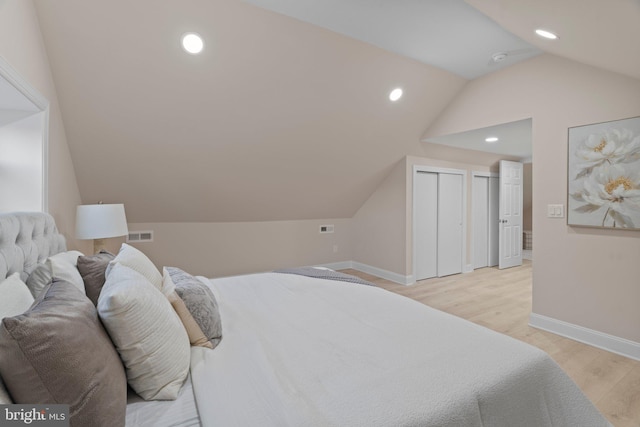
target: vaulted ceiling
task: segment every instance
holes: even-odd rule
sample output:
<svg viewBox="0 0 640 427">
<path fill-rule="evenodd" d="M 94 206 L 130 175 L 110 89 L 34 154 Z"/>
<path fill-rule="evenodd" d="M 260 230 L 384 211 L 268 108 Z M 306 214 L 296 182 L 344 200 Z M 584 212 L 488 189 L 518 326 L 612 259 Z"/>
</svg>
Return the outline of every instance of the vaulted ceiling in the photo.
<svg viewBox="0 0 640 427">
<path fill-rule="evenodd" d="M 423 155 L 427 152 L 420 138 L 430 124 L 464 86 L 466 80 L 456 74 L 353 38 L 236 0 L 116 0 L 92 2 L 81 0 L 35 0 L 60 102 L 69 145 L 83 202 L 125 202 L 129 222 L 251 221 L 351 217 L 385 177 L 394 164 L 408 154 Z M 569 3 L 578 8 L 582 0 L 568 0 L 560 7 L 550 0 L 513 0 L 506 7 L 501 0 L 468 1 L 529 44 L 559 54 L 569 51 L 585 63 L 586 47 L 577 37 L 585 34 L 565 13 Z M 567 28 L 575 32 L 562 35 L 557 48 L 528 35 L 549 14 L 557 32 Z M 205 39 L 205 51 L 199 56 L 186 55 L 179 46 L 179 37 L 188 30 L 200 33 Z M 637 55 L 627 63 L 614 65 L 609 68 L 635 77 Z M 388 92 L 399 85 L 406 93 L 396 104 L 389 101 Z M 638 44 L 628 46 L 635 53 Z M 636 0 L 611 0 L 622 3 Z M 636 27 L 628 32 L 635 37 Z"/>
</svg>

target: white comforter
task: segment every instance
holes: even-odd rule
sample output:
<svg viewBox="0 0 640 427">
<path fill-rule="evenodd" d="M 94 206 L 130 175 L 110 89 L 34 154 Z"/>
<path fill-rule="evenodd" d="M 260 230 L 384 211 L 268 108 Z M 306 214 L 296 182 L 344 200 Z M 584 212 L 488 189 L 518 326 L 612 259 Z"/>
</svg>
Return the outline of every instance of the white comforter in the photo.
<svg viewBox="0 0 640 427">
<path fill-rule="evenodd" d="M 277 273 L 268 273 L 207 281 L 219 301 L 223 326 L 223 340 L 215 350 L 193 348 L 191 370 L 194 392 L 203 426 L 241 427 L 328 426 L 368 427 L 431 426 L 532 426 L 609 426 L 607 422 L 559 367 L 543 351 L 479 326 L 378 288 Z"/>
</svg>

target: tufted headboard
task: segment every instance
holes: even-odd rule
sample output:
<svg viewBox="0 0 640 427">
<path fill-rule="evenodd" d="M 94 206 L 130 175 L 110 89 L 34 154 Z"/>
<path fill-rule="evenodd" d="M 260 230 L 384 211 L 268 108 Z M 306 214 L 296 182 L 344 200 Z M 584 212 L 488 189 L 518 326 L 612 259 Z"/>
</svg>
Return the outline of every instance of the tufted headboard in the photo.
<svg viewBox="0 0 640 427">
<path fill-rule="evenodd" d="M 58 233 L 53 217 L 47 213 L 37 212 L 19 212 L 13 213 L 0 214 L 0 281 L 15 272 L 20 272 L 22 280 L 26 280 L 28 274 L 36 268 L 37 264 L 43 262 L 50 256 L 66 250 L 66 245 L 64 236 Z"/>
</svg>

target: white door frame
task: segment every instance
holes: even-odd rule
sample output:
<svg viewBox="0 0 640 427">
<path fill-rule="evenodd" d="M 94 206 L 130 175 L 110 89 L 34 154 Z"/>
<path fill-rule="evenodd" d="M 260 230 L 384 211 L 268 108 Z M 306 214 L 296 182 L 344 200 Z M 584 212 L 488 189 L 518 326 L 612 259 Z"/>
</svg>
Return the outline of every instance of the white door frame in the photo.
<svg viewBox="0 0 640 427">
<path fill-rule="evenodd" d="M 49 136 L 49 101 L 43 96 L 24 79 L 1 55 L 0 58 L 0 77 L 13 86 L 38 108 L 43 113 L 42 134 L 42 208 L 44 212 L 48 212 L 48 192 Z"/>
<path fill-rule="evenodd" d="M 467 170 L 436 167 L 421 165 L 414 165 L 412 175 L 412 275 L 416 279 L 416 226 L 415 203 L 417 194 L 416 191 L 415 178 L 417 173 L 421 172 L 444 173 L 462 175 L 463 186 L 462 205 L 462 245 L 461 270 L 463 273 L 473 271 L 467 269 L 465 264 L 467 248 L 466 244 L 467 224 Z"/>
<path fill-rule="evenodd" d="M 472 178 L 471 182 L 472 190 L 472 195 L 474 190 L 473 185 L 474 187 L 474 178 L 477 177 L 495 178 L 499 178 L 499 173 L 494 172 L 490 172 L 472 171 Z M 472 212 L 472 229 L 475 230 L 476 225 L 474 211 L 475 207 L 473 205 L 471 206 Z M 472 270 L 475 263 L 475 258 L 474 260 L 475 254 L 473 249 L 470 256 L 470 263 Z M 472 231 L 471 238 L 470 247 L 475 249 L 474 235 Z M 489 190 L 489 196 L 491 193 Z"/>
</svg>

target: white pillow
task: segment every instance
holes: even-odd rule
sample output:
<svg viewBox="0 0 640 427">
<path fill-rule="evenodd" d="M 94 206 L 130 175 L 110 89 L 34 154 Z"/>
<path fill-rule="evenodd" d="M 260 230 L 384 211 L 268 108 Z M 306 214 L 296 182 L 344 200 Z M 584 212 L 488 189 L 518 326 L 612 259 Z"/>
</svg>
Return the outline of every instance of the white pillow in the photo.
<svg viewBox="0 0 640 427">
<path fill-rule="evenodd" d="M 77 260 L 79 256 L 83 256 L 83 253 L 73 250 L 72 251 L 62 252 L 48 258 L 46 262 L 52 273 L 52 278 L 68 281 L 74 285 L 85 294 L 86 294 L 83 280 L 77 268 Z"/>
<path fill-rule="evenodd" d="M 188 373 L 190 365 L 190 344 L 188 336 L 178 316 L 165 296 L 138 272 L 122 264 L 116 263 L 112 267 L 100 294 L 97 307 L 99 315 L 115 346 L 125 366 L 129 384 L 144 400 L 175 400 Z"/>
<path fill-rule="evenodd" d="M 161 291 L 166 296 L 164 297 L 169 297 L 175 290 L 175 285 L 166 267 L 163 267 L 163 283 Z"/>
<path fill-rule="evenodd" d="M 123 243 L 117 255 L 114 260 L 112 260 L 106 270 L 105 275 L 108 278 L 112 268 L 117 263 L 122 264 L 134 270 L 142 275 L 158 289 L 161 290 L 163 280 L 162 276 L 151 260 L 141 251 L 125 243 Z"/>
<path fill-rule="evenodd" d="M 34 301 L 34 298 L 26 284 L 20 279 L 20 273 L 14 273 L 4 280 L 0 282 L 0 319 L 7 317 L 12 317 L 24 313 L 30 308 Z"/>
</svg>

